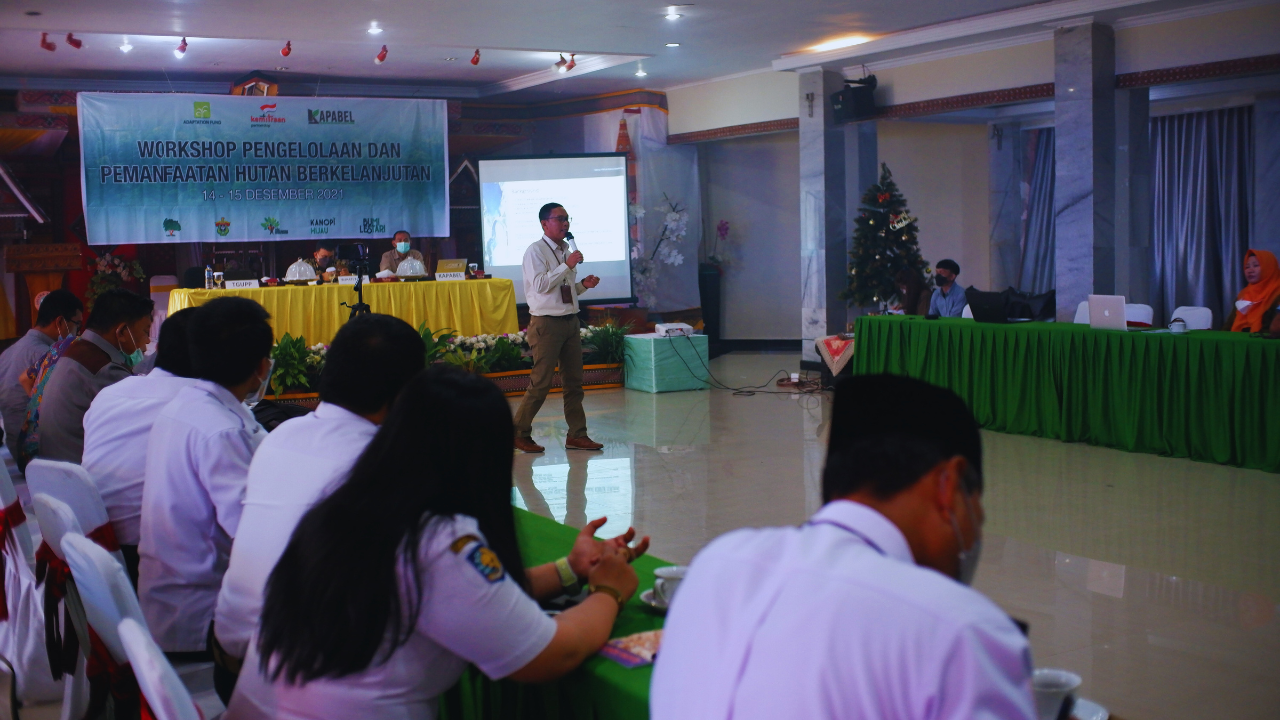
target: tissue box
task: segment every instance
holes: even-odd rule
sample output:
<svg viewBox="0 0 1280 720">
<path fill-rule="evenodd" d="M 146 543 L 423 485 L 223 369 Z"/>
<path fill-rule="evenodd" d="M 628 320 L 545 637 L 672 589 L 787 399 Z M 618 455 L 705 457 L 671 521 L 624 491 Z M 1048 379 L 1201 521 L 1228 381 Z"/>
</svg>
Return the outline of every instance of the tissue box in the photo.
<svg viewBox="0 0 1280 720">
<path fill-rule="evenodd" d="M 708 388 L 708 338 L 704 335 L 669 337 L 664 338 L 654 334 L 638 334 L 625 336 L 626 370 L 625 386 L 629 389 L 638 390 L 652 393 L 704 389 Z"/>
</svg>

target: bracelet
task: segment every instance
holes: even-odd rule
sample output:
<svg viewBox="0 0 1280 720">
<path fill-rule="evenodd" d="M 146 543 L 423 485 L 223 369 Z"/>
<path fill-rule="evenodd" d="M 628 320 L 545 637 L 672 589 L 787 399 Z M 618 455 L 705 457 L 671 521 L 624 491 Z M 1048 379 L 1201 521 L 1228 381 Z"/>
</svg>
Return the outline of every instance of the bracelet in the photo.
<svg viewBox="0 0 1280 720">
<path fill-rule="evenodd" d="M 576 574 L 572 569 L 568 561 L 567 557 L 563 557 L 553 562 L 558 573 L 560 581 L 567 594 L 575 595 L 580 587 L 580 583 Z"/>
<path fill-rule="evenodd" d="M 609 595 L 617 602 L 619 613 L 623 610 L 625 603 L 619 591 L 609 586 L 601 585 L 588 585 L 588 594 L 594 594 L 598 592 L 602 592 Z"/>
</svg>

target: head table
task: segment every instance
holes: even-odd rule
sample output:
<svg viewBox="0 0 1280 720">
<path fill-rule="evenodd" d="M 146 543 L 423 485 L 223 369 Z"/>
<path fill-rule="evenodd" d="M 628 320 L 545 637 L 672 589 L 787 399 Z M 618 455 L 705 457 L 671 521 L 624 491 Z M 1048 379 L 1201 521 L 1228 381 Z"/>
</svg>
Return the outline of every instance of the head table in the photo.
<svg viewBox="0 0 1280 720">
<path fill-rule="evenodd" d="M 510 279 L 485 279 L 464 281 L 374 282 L 364 284 L 364 299 L 373 312 L 387 314 L 403 319 L 415 328 L 424 323 L 433 330 L 449 329 L 464 336 L 518 332 L 514 285 Z M 348 319 L 350 310 L 340 303 L 356 304 L 357 300 L 354 285 L 325 284 L 313 286 L 285 286 L 219 290 L 191 289 L 174 290 L 170 293 L 168 313 L 172 314 L 184 308 L 199 306 L 217 297 L 244 297 L 259 302 L 271 315 L 271 321 L 277 341 L 287 332 L 294 337 L 302 336 L 310 343 L 329 343 L 338 330 Z"/>
</svg>

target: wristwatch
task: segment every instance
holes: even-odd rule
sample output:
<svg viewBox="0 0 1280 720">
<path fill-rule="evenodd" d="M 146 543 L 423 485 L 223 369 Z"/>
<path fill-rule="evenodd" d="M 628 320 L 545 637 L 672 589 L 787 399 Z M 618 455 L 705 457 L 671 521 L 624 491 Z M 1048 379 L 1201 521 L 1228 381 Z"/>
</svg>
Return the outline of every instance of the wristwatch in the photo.
<svg viewBox="0 0 1280 720">
<path fill-rule="evenodd" d="M 557 571 L 563 588 L 567 596 L 576 596 L 581 591 L 581 584 L 576 574 L 569 564 L 567 557 L 562 557 L 554 562 Z"/>
<path fill-rule="evenodd" d="M 625 605 L 625 603 L 619 591 L 609 586 L 601 585 L 588 585 L 588 595 L 594 594 L 598 592 L 602 592 L 609 595 L 617 602 L 619 613 L 621 613 Z"/>
</svg>

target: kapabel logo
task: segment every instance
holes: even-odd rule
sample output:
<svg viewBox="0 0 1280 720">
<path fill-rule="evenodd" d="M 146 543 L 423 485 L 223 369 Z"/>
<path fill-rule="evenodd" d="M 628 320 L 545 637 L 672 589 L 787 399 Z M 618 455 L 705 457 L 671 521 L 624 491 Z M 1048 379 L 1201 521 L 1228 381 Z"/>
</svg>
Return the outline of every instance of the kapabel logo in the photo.
<svg viewBox="0 0 1280 720">
<path fill-rule="evenodd" d="M 277 109 L 277 104 L 273 103 L 261 104 L 259 115 L 249 117 L 252 124 L 262 124 L 285 123 L 286 119 L 275 114 Z"/>
<path fill-rule="evenodd" d="M 308 109 L 308 124 L 341 124 L 350 125 L 355 123 L 352 111 L 345 110 Z"/>
</svg>

